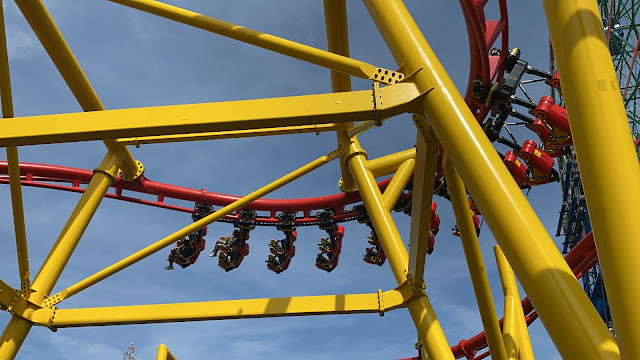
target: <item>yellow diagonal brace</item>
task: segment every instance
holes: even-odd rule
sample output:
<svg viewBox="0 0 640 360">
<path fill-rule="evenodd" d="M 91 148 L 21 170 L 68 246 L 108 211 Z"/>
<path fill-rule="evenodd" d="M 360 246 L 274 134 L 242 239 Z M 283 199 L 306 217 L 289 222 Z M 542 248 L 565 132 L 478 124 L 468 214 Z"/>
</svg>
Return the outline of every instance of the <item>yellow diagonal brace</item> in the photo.
<svg viewBox="0 0 640 360">
<path fill-rule="evenodd" d="M 174 354 L 172 354 L 170 350 L 163 344 L 159 344 L 157 351 L 156 360 L 177 360 L 177 359 Z"/>
<path fill-rule="evenodd" d="M 93 111 L 105 109 L 66 42 L 41 0 L 15 0 L 18 6 L 68 86 L 84 111 Z M 122 152 L 126 155 L 122 166 L 122 171 L 129 178 L 137 178 L 138 174 L 138 166 L 132 155 L 125 146 L 117 144 L 112 140 L 104 140 L 106 147 L 113 152 Z"/>
<path fill-rule="evenodd" d="M 49 307 L 58 303 L 64 299 L 68 298 L 106 278 L 139 261 L 187 236 L 200 229 L 220 219 L 229 214 L 246 206 L 252 202 L 289 183 L 333 160 L 340 156 L 341 152 L 337 150 L 333 152 L 321 157 L 277 180 L 228 205 L 204 218 L 189 225 L 180 230 L 133 254 L 56 294 L 43 302 L 43 306 Z"/>
<path fill-rule="evenodd" d="M 70 309 L 56 309 L 55 316 L 49 325 L 54 328 L 103 325 L 113 325 L 211 320 L 257 318 L 310 315 L 371 313 L 380 313 L 380 297 L 378 293 L 369 294 L 354 294 L 252 299 L 166 304 Z M 400 291 L 395 289 L 384 292 L 381 296 L 384 300 L 385 308 L 381 311 L 387 311 L 401 307 L 405 300 Z"/>
<path fill-rule="evenodd" d="M 242 130 L 246 129 L 305 125 L 366 120 L 375 116 L 371 104 L 372 96 L 370 91 L 349 92 L 254 100 L 128 109 L 16 118 L 11 121 L 5 121 L 0 128 L 0 146 L 95 140 L 107 138 L 144 136 Z M 407 83 L 385 87 L 381 92 L 385 103 L 385 114 L 395 115 L 413 110 L 420 99 L 420 95 L 413 84 Z"/>
<path fill-rule="evenodd" d="M 481 319 L 492 359 L 499 360 L 506 360 L 505 345 L 501 334 L 490 286 L 487 276 L 483 259 L 474 224 L 472 220 L 465 187 L 451 162 L 447 160 L 444 166 L 444 172 L 455 217 L 457 223 L 464 252 L 479 310 Z"/>
<path fill-rule="evenodd" d="M 494 246 L 494 252 L 504 293 L 505 299 L 504 339 L 508 355 L 512 345 L 507 343 L 514 342 L 517 346 L 517 358 L 520 360 L 534 360 L 534 356 L 521 302 L 516 279 L 512 269 L 499 246 Z M 506 332 L 508 322 L 509 333 Z M 507 317 L 507 312 L 509 312 L 509 320 Z"/>
<path fill-rule="evenodd" d="M 156 1 L 148 0 L 109 0 L 117 3 L 175 21 L 240 41 L 320 66 L 336 70 L 357 77 L 392 84 L 404 78 L 403 74 L 373 66 L 367 63 L 291 41 L 216 19 L 194 12 Z"/>
<path fill-rule="evenodd" d="M 398 168 L 395 174 L 383 193 L 383 203 L 385 208 L 389 211 L 393 210 L 394 207 L 414 173 L 415 165 L 415 159 L 408 159 L 402 164 Z"/>
<path fill-rule="evenodd" d="M 20 279 L 22 283 L 29 283 L 29 266 L 24 214 L 20 179 L 18 151 L 16 147 L 6 147 L 7 159 L 9 167 L 8 169 L 15 234 L 18 262 Z M 8 55 L 7 50 L 4 15 L 0 0 L 0 98 L 3 118 L 12 118 L 14 114 L 11 87 Z"/>
<path fill-rule="evenodd" d="M 319 124 L 317 125 L 311 125 L 283 127 L 241 130 L 235 131 L 226 131 L 212 132 L 197 134 L 188 134 L 129 138 L 118 139 L 116 142 L 124 145 L 132 145 L 139 146 L 145 144 L 167 143 L 191 141 L 214 140 L 220 139 L 239 138 L 263 136 L 285 135 L 303 133 L 317 133 L 331 131 L 336 131 L 339 125 L 333 124 Z"/>
<path fill-rule="evenodd" d="M 428 241 L 430 230 L 431 207 L 432 203 L 434 179 L 437 165 L 439 142 L 426 120 L 423 116 L 414 115 L 413 120 L 418 130 L 416 146 L 416 162 L 413 188 L 411 216 L 408 271 L 412 274 L 416 286 L 420 286 L 423 282 L 425 259 L 427 253 Z"/>
<path fill-rule="evenodd" d="M 371 171 L 374 177 L 379 177 L 391 174 L 395 172 L 401 164 L 407 160 L 415 158 L 416 149 L 415 148 L 369 160 L 366 162 L 366 166 L 369 171 Z"/>
</svg>

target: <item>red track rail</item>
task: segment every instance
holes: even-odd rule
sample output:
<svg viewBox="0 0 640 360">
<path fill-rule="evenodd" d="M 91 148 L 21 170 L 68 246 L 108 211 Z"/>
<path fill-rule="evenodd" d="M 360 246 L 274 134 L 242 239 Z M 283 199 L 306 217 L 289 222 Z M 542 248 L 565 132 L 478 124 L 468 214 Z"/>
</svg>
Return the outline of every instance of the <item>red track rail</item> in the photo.
<svg viewBox="0 0 640 360">
<path fill-rule="evenodd" d="M 104 197 L 177 211 L 192 213 L 194 209 L 165 203 L 165 199 L 172 199 L 204 203 L 222 207 L 239 199 L 241 197 L 211 192 L 204 189 L 198 190 L 153 181 L 142 176 L 131 182 L 126 182 L 117 177 L 117 181 L 111 186 L 115 191 L 107 193 Z M 317 218 L 310 213 L 317 210 L 333 209 L 337 212 L 334 220 L 340 222 L 354 219 L 357 214 L 350 210 L 345 210 L 345 206 L 362 201 L 359 192 L 329 195 L 311 198 L 287 199 L 258 199 L 244 209 L 269 212 L 269 216 L 259 216 L 256 220 L 258 225 L 277 225 L 280 221 L 277 217 L 277 213 L 285 211 L 293 211 L 303 215 L 295 220 L 296 224 L 300 226 L 317 224 Z M 25 163 L 20 163 L 21 183 L 26 186 L 82 193 L 86 190 L 81 186 L 88 184 L 93 174 L 88 170 L 52 165 Z M 156 201 L 142 199 L 123 195 L 123 190 L 156 196 Z M 0 183 L 8 183 L 8 163 L 0 160 Z M 237 213 L 226 216 L 223 221 L 231 222 L 236 221 L 238 217 Z M 381 190 L 385 189 L 391 179 L 387 179 L 378 183 Z"/>
<path fill-rule="evenodd" d="M 467 104 L 480 123 L 487 116 L 489 109 L 472 96 L 473 85 L 474 81 L 479 80 L 487 87 L 494 79 L 503 77 L 504 71 L 504 62 L 508 54 L 508 18 L 506 0 L 498 0 L 500 12 L 500 19 L 487 21 L 484 9 L 489 0 L 460 0 L 468 32 L 470 55 L 470 66 L 469 79 L 465 99 Z M 501 37 L 500 55 L 490 56 L 489 51 L 494 45 L 498 38 Z"/>
</svg>

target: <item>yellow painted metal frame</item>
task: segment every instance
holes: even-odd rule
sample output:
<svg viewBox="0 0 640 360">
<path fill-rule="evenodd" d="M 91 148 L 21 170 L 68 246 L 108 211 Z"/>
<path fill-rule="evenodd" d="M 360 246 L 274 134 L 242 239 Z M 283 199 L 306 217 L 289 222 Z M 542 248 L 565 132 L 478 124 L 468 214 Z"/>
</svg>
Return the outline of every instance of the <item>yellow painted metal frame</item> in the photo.
<svg viewBox="0 0 640 360">
<path fill-rule="evenodd" d="M 159 344 L 157 351 L 156 360 L 178 360 L 176 356 L 163 344 Z"/>
<path fill-rule="evenodd" d="M 446 149 L 449 161 L 444 169 L 452 186 L 452 199 L 491 351 L 495 358 L 513 357 L 514 346 L 528 342 L 519 306 L 512 276 L 510 281 L 504 332 L 516 341 L 501 343 L 476 241 L 467 215 L 465 187 L 469 191 L 564 359 L 640 359 L 640 342 L 635 341 L 640 328 L 640 308 L 635 304 L 640 295 L 640 248 L 632 228 L 640 213 L 635 203 L 640 196 L 640 169 L 630 142 L 620 141 L 630 135 L 595 1 L 544 1 L 577 151 L 617 334 L 618 345 L 604 325 L 551 240 L 400 0 L 362 0 L 402 71 L 397 73 L 349 58 L 345 0 L 324 0 L 329 52 L 228 23 L 159 2 L 147 0 L 116 0 L 112 1 L 331 69 L 334 93 L 286 98 L 106 111 L 41 0 L 16 0 L 17 4 L 81 106 L 88 113 L 13 118 L 4 30 L 0 34 L 0 67 L 3 117 L 0 135 L 0 146 L 7 146 L 21 288 L 16 291 L 0 280 L 0 307 L 13 315 L 0 338 L 0 358 L 14 358 L 33 324 L 56 327 L 237 318 L 237 308 L 252 309 L 242 317 L 257 317 L 339 313 L 378 313 L 407 306 L 429 360 L 454 358 L 426 293 L 423 281 L 424 259 L 432 193 L 430 189 L 439 143 Z M 229 213 L 240 208 L 335 158 L 340 158 L 343 191 L 359 190 L 399 288 L 378 294 L 338 295 L 84 309 L 59 309 L 54 305 Z M 188 226 L 59 293 L 49 295 L 119 169 L 128 180 L 141 175 L 142 169 L 125 145 L 312 132 L 335 131 L 339 150 L 320 158 L 199 221 Z M 15 146 L 101 139 L 109 150 L 33 282 L 29 284 L 29 270 Z M 370 161 L 354 134 L 403 112 L 416 113 L 417 148 Z M 409 252 L 403 242 L 389 211 L 414 171 L 414 195 Z M 350 75 L 374 81 L 374 91 L 351 91 Z M 396 173 L 384 196 L 376 185 L 374 177 Z M 528 351 L 520 345 L 520 359 L 528 359 Z M 607 128 L 600 124 L 606 110 Z M 170 357 L 160 347 L 157 356 Z"/>
</svg>

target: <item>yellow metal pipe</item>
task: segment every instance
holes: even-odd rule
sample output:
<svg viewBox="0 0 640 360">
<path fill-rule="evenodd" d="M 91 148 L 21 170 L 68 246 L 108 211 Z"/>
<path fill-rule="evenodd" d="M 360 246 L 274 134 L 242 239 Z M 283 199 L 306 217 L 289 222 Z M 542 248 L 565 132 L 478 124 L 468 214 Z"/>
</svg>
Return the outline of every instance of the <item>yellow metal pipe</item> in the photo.
<svg viewBox="0 0 640 360">
<path fill-rule="evenodd" d="M 69 309 L 56 309 L 55 316 L 51 320 L 50 326 L 54 328 L 77 327 L 100 325 L 119 325 L 149 323 L 164 323 L 171 322 L 280 317 L 310 315 L 378 313 L 392 310 L 402 306 L 404 299 L 400 291 L 394 289 L 383 293 L 331 295 L 252 299 L 144 305 Z M 385 308 L 380 308 L 382 302 Z"/>
<path fill-rule="evenodd" d="M 365 166 L 366 159 L 363 150 L 358 146 L 351 144 L 348 150 L 347 163 L 352 173 L 363 200 L 365 206 L 380 240 L 397 283 L 401 284 L 408 280 L 408 253 L 389 212 L 384 207 L 381 193 L 372 174 Z M 428 299 L 423 290 L 416 290 L 416 295 L 406 303 L 420 337 L 427 349 L 430 359 L 435 360 L 447 359 L 452 360 L 453 356 L 445 336 Z"/>
<path fill-rule="evenodd" d="M 158 346 L 156 360 L 177 360 L 177 358 L 171 352 L 163 343 Z"/>
<path fill-rule="evenodd" d="M 603 23 L 596 1 L 581 1 L 577 0 L 555 1 L 544 0 L 543 2 L 556 62 L 558 67 L 574 143 L 604 281 L 621 355 L 625 359 L 640 359 L 640 309 L 637 305 L 640 294 L 640 244 L 638 240 L 637 223 L 640 213 L 637 203 L 640 198 L 640 170 L 616 74 L 603 30 Z"/>
<path fill-rule="evenodd" d="M 55 295 L 51 298 L 57 298 L 56 303 L 66 298 L 70 297 L 104 279 L 139 261 L 187 236 L 192 233 L 222 218 L 227 215 L 248 205 L 254 201 L 314 170 L 336 158 L 340 155 L 340 151 L 335 151 L 327 155 L 323 156 L 238 200 L 226 206 L 204 218 L 187 226 L 131 255 L 75 284 Z"/>
<path fill-rule="evenodd" d="M 58 70 L 84 111 L 96 111 L 105 109 L 59 30 L 41 0 L 16 0 L 16 3 L 45 49 Z M 132 155 L 126 147 L 118 144 L 111 140 L 103 140 L 110 152 L 125 152 L 125 160 L 122 165 L 122 171 L 128 178 L 134 178 L 138 176 L 138 165 Z"/>
<path fill-rule="evenodd" d="M 309 125 L 269 128 L 264 128 L 229 131 L 223 131 L 195 134 L 183 134 L 160 136 L 148 136 L 128 138 L 122 138 L 115 141 L 123 145 L 130 145 L 139 146 L 145 144 L 170 143 L 180 142 L 225 139 L 263 136 L 286 135 L 290 134 L 313 133 L 319 134 L 321 132 L 335 131 L 339 129 L 338 124 L 318 124 L 314 125 Z"/>
<path fill-rule="evenodd" d="M 156 1 L 146 0 L 110 0 L 110 1 L 191 26 L 285 55 L 320 66 L 365 79 L 373 79 L 378 68 L 370 64 L 326 51 L 260 32 L 213 18 L 194 12 Z"/>
<path fill-rule="evenodd" d="M 552 339 L 563 357 L 569 359 L 619 359 L 616 343 L 548 234 L 481 128 L 405 7 L 401 0 L 363 0 L 366 6 L 398 64 L 404 64 L 408 73 L 419 70 L 414 79 L 420 92 L 431 90 L 424 98 L 424 113 L 474 199 L 498 242 L 508 258 Z M 581 338 L 582 342 L 575 342 L 574 338 Z"/>
<path fill-rule="evenodd" d="M 465 188 L 463 183 L 450 161 L 446 161 L 444 171 L 454 213 L 458 227 L 463 248 L 481 317 L 492 359 L 506 359 L 505 346 L 501 333 L 486 271 L 474 225 L 472 221 Z"/>
<path fill-rule="evenodd" d="M 395 172 L 401 164 L 410 159 L 415 159 L 416 149 L 415 148 L 369 160 L 366 164 L 367 169 L 372 172 L 373 176 L 377 178 L 383 176 L 391 174 Z"/>
<path fill-rule="evenodd" d="M 33 289 L 44 295 L 49 294 L 57 281 L 101 201 L 111 185 L 115 180 L 117 171 L 125 156 L 125 153 L 115 153 L 108 151 L 99 167 L 95 170 L 92 178 L 70 217 L 35 278 L 33 282 Z"/>
<path fill-rule="evenodd" d="M 423 116 L 414 115 L 413 120 L 422 131 L 418 131 L 416 142 L 415 161 L 416 162 L 413 183 L 409 247 L 408 271 L 411 273 L 416 284 L 423 283 L 425 265 L 428 248 L 428 240 L 431 233 L 431 213 L 433 197 L 434 177 L 437 165 L 439 143 L 432 130 Z"/>
<path fill-rule="evenodd" d="M 323 0 L 325 20 L 325 25 L 327 37 L 328 51 L 342 56 L 349 57 L 349 49 L 348 26 L 346 0 Z M 332 92 L 338 92 L 351 91 L 351 79 L 348 74 L 333 70 L 331 70 L 331 76 Z M 356 187 L 352 176 L 343 158 L 340 162 L 341 175 L 340 188 L 344 191 L 350 190 L 354 191 Z M 338 124 L 339 130 L 343 137 L 352 126 L 352 122 Z M 340 146 L 341 136 L 337 134 L 338 145 Z"/>
<path fill-rule="evenodd" d="M 32 326 L 32 323 L 13 314 L 10 320 L 0 337 L 0 359 L 14 359 L 30 330 Z"/>
<path fill-rule="evenodd" d="M 62 142 L 97 140 L 105 138 L 175 134 L 191 134 L 200 132 L 223 131 L 234 131 L 257 128 L 309 125 L 328 123 L 368 120 L 376 115 L 371 106 L 372 91 L 362 90 L 358 91 L 251 100 L 138 108 L 35 116 L 17 118 L 19 122 L 7 122 L 0 133 L 0 146 L 13 145 L 27 145 Z M 421 97 L 413 83 L 400 83 L 380 89 L 380 96 L 384 102 L 384 116 L 392 116 L 411 111 L 419 104 Z"/>
<path fill-rule="evenodd" d="M 18 152 L 17 147 L 6 147 L 11 197 L 16 243 L 19 271 L 20 280 L 28 283 L 29 279 L 29 268 L 28 253 L 22 197 L 20 178 Z M 8 55 L 7 50 L 4 14 L 2 6 L 2 1 L 0 0 L 0 99 L 3 118 L 13 118 L 14 114 L 11 87 Z"/>
<path fill-rule="evenodd" d="M 520 299 L 518 288 L 515 276 L 511 267 L 504 255 L 499 246 L 494 246 L 494 252 L 502 284 L 505 297 L 510 297 L 514 305 L 514 316 L 513 323 L 516 330 L 514 338 L 517 344 L 518 350 L 518 358 L 521 360 L 534 360 L 533 352 L 529 336 L 526 322 Z"/>
<path fill-rule="evenodd" d="M 383 203 L 387 211 L 392 211 L 407 184 L 413 175 L 415 167 L 415 159 L 409 159 L 402 164 L 397 170 L 395 175 L 389 183 L 382 196 Z"/>
<path fill-rule="evenodd" d="M 504 307 L 503 330 L 503 336 L 504 348 L 506 352 L 505 355 L 509 360 L 518 360 L 518 345 L 517 340 L 518 330 L 516 324 L 517 312 L 515 307 L 520 306 L 512 295 L 504 295 Z"/>
</svg>

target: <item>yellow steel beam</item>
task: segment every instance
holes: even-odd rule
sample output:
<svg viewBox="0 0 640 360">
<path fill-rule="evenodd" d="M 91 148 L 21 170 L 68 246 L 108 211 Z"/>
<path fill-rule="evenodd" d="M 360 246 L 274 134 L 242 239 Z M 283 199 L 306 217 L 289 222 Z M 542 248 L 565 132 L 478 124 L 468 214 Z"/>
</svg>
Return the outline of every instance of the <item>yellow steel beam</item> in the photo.
<svg viewBox="0 0 640 360">
<path fill-rule="evenodd" d="M 309 315 L 346 314 L 365 313 L 381 313 L 401 307 L 404 302 L 403 294 L 398 290 L 394 289 L 383 293 L 334 295 L 254 299 L 147 305 L 109 307 L 100 308 L 56 309 L 55 316 L 48 325 L 53 328 L 104 325 L 115 325 L 210 320 L 257 318 Z"/>
<path fill-rule="evenodd" d="M 464 252 L 473 286 L 488 345 L 493 359 L 507 359 L 505 348 L 499 325 L 492 295 L 474 225 L 472 221 L 465 188 L 463 183 L 450 161 L 446 161 L 444 165 L 444 171 L 454 213 L 460 234 Z"/>
<path fill-rule="evenodd" d="M 640 309 L 637 305 L 640 294 L 640 244 L 638 240 L 637 223 L 640 213 L 637 202 L 640 197 L 640 168 L 634 147 L 623 100 L 620 94 L 617 77 L 608 48 L 608 43 L 603 31 L 603 23 L 596 1 L 581 1 L 577 0 L 557 1 L 543 0 L 544 7 L 556 61 L 558 67 L 580 170 L 605 286 L 621 354 L 624 359 L 640 359 Z"/>
<path fill-rule="evenodd" d="M 159 136 L 153 136 L 129 138 L 124 138 L 116 140 L 116 142 L 125 145 L 130 145 L 139 146 L 145 144 L 167 143 L 193 141 L 211 140 L 260 136 L 286 135 L 304 133 L 317 133 L 331 131 L 335 131 L 339 128 L 337 124 L 318 124 L 314 125 L 295 126 L 244 130 L 211 132 L 198 134 L 186 134 Z"/>
<path fill-rule="evenodd" d="M 348 21 L 347 16 L 346 0 L 323 0 L 328 49 L 329 52 L 344 56 L 349 57 Z M 331 70 L 331 83 L 333 92 L 340 92 L 351 91 L 351 79 L 349 75 L 335 70 Z M 339 185 L 342 191 L 354 191 L 356 187 L 352 176 L 343 158 L 340 162 L 341 178 Z M 341 142 L 341 138 L 345 137 L 345 132 L 349 130 L 353 124 L 352 122 L 338 124 L 340 134 L 336 134 L 339 147 Z"/>
<path fill-rule="evenodd" d="M 22 197 L 20 178 L 18 151 L 16 147 L 10 146 L 6 148 L 8 165 L 8 169 L 15 234 L 20 279 L 22 284 L 29 288 L 29 268 L 28 253 Z M 11 88 L 8 54 L 7 49 L 4 16 L 2 5 L 2 1 L 0 0 L 0 98 L 3 118 L 14 118 L 14 113 Z"/>
<path fill-rule="evenodd" d="M 514 273 L 499 246 L 494 246 L 494 252 L 505 297 L 505 316 L 504 323 L 505 345 L 507 345 L 508 354 L 510 350 L 507 341 L 507 311 L 511 318 L 508 323 L 511 340 L 517 344 L 517 358 L 520 360 L 534 360 L 533 352 L 526 322 Z M 509 309 L 506 308 L 509 304 Z"/>
<path fill-rule="evenodd" d="M 431 209 L 433 192 L 434 176 L 436 171 L 438 154 L 439 142 L 425 118 L 419 115 L 414 115 L 413 120 L 418 130 L 415 155 L 416 157 L 416 167 L 413 184 L 409 250 L 409 261 L 408 270 L 412 275 L 416 284 L 422 284 L 423 280 L 430 228 Z"/>
<path fill-rule="evenodd" d="M 356 143 L 351 143 L 348 148 L 344 148 L 343 151 L 348 151 L 347 163 L 353 175 L 365 206 L 380 240 L 388 260 L 391 269 L 398 284 L 409 282 L 412 289 L 415 289 L 414 296 L 406 303 L 421 340 L 426 345 L 430 360 L 453 360 L 453 355 L 441 327 L 426 295 L 422 289 L 416 289 L 416 285 L 407 273 L 408 265 L 408 254 L 390 213 L 384 207 L 381 193 L 371 172 L 365 168 L 366 154 Z"/>
<path fill-rule="evenodd" d="M 369 171 L 371 171 L 374 177 L 379 177 L 391 174 L 395 172 L 401 164 L 410 159 L 415 159 L 416 148 L 412 148 L 407 150 L 396 153 L 373 159 L 367 161 L 366 166 Z"/>
<path fill-rule="evenodd" d="M 174 6 L 151 0 L 110 0 L 110 1 L 162 17 L 246 43 L 272 51 L 307 62 L 361 78 L 391 84 L 403 78 L 402 74 L 379 68 L 364 62 L 274 36 L 216 19 Z"/>
<path fill-rule="evenodd" d="M 160 344 L 158 347 L 157 351 L 156 360 L 177 360 L 177 358 L 171 352 L 164 344 Z"/>
<path fill-rule="evenodd" d="M 335 159 L 341 155 L 340 151 L 336 150 L 315 160 L 271 183 L 226 206 L 202 219 L 187 226 L 106 268 L 58 293 L 43 302 L 43 306 L 52 306 L 67 298 L 68 298 L 110 276 L 139 261 L 187 236 L 200 229 L 220 219 L 229 214 L 246 206 L 252 202 L 289 183 Z"/>
<path fill-rule="evenodd" d="M 616 343 L 548 234 L 481 128 L 405 7 L 400 0 L 363 0 L 366 6 L 398 64 L 403 64 L 409 73 L 417 71 L 414 80 L 420 91 L 425 92 L 433 88 L 423 99 L 424 113 L 474 199 L 497 241 L 505 253 L 561 355 L 568 359 L 585 359 L 592 358 L 615 359 L 619 357 Z M 633 298 L 626 295 L 619 298 Z M 565 29 L 565 33 L 574 33 Z"/>
<path fill-rule="evenodd" d="M 382 196 L 383 203 L 387 211 L 391 211 L 394 207 L 410 179 L 413 175 L 415 167 L 415 159 L 408 159 L 398 168 L 394 176 L 386 188 Z"/>
<path fill-rule="evenodd" d="M 15 0 L 18 6 L 68 86 L 84 111 L 93 111 L 105 109 L 73 54 L 46 8 L 41 0 Z M 125 152 L 125 159 L 122 165 L 122 170 L 125 176 L 132 179 L 138 177 L 138 164 L 125 146 L 117 144 L 112 140 L 104 140 L 106 147 L 113 152 Z"/>
<path fill-rule="evenodd" d="M 196 133 L 216 131 L 233 131 L 257 128 L 310 125 L 342 121 L 346 122 L 370 119 L 376 115 L 371 106 L 372 95 L 370 91 L 349 92 L 290 97 L 226 102 L 141 108 L 15 118 L 2 124 L 0 135 L 0 146 L 19 145 L 94 140 L 107 138 Z M 412 83 L 403 83 L 383 88 L 380 93 L 385 102 L 384 114 L 391 116 L 413 110 L 421 97 Z"/>
<path fill-rule="evenodd" d="M 64 268 L 105 194 L 116 178 L 116 173 L 126 154 L 108 152 L 99 167 L 95 170 L 92 178 L 65 226 L 34 280 L 32 288 L 42 294 L 49 294 Z"/>
<path fill-rule="evenodd" d="M 12 315 L 12 316 L 0 337 L 0 359 L 14 359 L 32 326 L 32 323 L 16 315 Z"/>
</svg>

